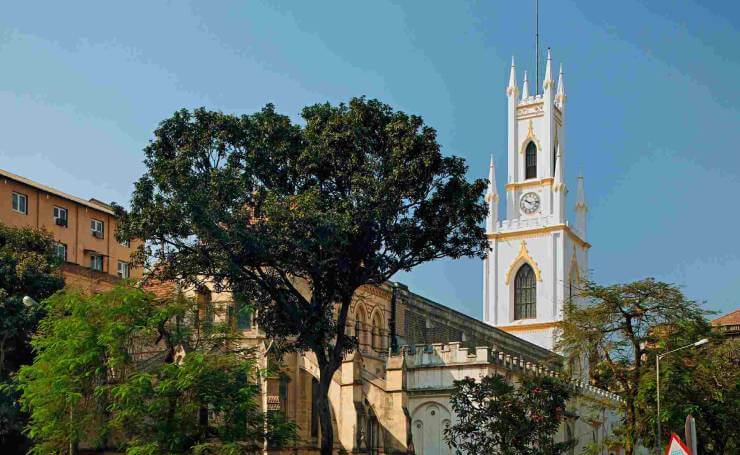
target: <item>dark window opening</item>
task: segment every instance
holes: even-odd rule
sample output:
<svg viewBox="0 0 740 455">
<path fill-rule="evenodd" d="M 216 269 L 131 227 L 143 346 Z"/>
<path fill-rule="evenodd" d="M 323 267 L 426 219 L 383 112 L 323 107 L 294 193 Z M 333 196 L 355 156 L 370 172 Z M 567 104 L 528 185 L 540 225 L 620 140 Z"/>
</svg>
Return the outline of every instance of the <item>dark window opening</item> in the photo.
<svg viewBox="0 0 740 455">
<path fill-rule="evenodd" d="M 515 288 L 514 303 L 514 308 L 515 312 L 514 317 L 516 319 L 536 318 L 536 288 L 535 275 L 531 266 L 525 263 L 518 271 L 516 275 L 514 284 Z"/>
<path fill-rule="evenodd" d="M 533 141 L 529 143 L 526 148 L 525 155 L 525 178 L 528 179 L 537 178 L 537 150 L 536 146 Z"/>
</svg>

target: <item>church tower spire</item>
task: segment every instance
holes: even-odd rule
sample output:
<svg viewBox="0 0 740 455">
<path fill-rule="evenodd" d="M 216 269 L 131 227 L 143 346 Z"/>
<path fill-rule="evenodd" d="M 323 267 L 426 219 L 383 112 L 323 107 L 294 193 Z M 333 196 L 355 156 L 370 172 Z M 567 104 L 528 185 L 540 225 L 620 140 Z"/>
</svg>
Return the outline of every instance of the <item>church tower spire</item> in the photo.
<svg viewBox="0 0 740 455">
<path fill-rule="evenodd" d="M 507 88 L 507 95 L 516 97 L 518 90 L 516 79 L 516 74 L 514 57 L 512 55 L 512 59 L 510 71 L 509 82 Z"/>
<path fill-rule="evenodd" d="M 525 69 L 524 74 L 523 84 L 522 91 L 522 100 L 526 100 L 529 96 L 528 79 L 527 71 Z"/>
<path fill-rule="evenodd" d="M 561 62 L 560 66 L 558 79 L 557 86 L 557 91 L 555 101 L 559 108 L 563 111 L 566 98 L 564 83 L 564 77 L 563 66 Z"/>
<path fill-rule="evenodd" d="M 547 58 L 546 63 L 545 74 L 543 82 L 543 92 L 545 92 L 551 88 L 554 83 L 552 79 L 552 72 L 551 67 L 552 65 L 551 52 L 549 47 L 547 50 Z"/>
<path fill-rule="evenodd" d="M 555 166 L 553 188 L 553 213 L 556 223 L 561 224 L 565 224 L 565 202 L 567 191 L 563 169 L 563 162 L 559 144 L 556 141 L 555 148 Z"/>
<path fill-rule="evenodd" d="M 569 152 L 566 141 L 565 90 L 562 66 L 556 76 L 552 53 L 548 48 L 543 80 L 533 79 L 535 86 L 529 87 L 528 73 L 524 72 L 523 85 L 518 93 L 516 68 L 512 59 L 507 88 L 507 179 L 500 194 L 496 189 L 494 163 L 489 164 L 489 186 L 485 196 L 489 214 L 486 221 L 486 232 L 490 249 L 483 263 L 484 320 L 488 323 L 548 349 L 553 349 L 556 344 L 557 327 L 563 316 L 564 302 L 570 299 L 569 284 L 576 270 L 587 270 L 589 245 L 585 238 L 587 210 L 583 187 L 583 179 L 579 179 L 575 223 L 569 223 L 566 215 L 567 197 L 566 177 Z M 505 212 L 498 212 L 498 198 L 505 199 Z"/>
</svg>

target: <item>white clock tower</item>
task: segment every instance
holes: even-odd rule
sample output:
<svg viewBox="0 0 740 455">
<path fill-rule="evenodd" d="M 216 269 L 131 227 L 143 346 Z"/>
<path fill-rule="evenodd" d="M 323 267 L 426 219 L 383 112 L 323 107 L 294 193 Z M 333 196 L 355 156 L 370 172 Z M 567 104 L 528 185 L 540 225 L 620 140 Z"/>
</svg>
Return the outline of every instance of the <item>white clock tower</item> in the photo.
<svg viewBox="0 0 740 455">
<path fill-rule="evenodd" d="M 578 180 L 575 210 L 576 216 L 575 225 L 568 224 L 565 213 L 567 190 L 564 179 L 567 157 L 565 134 L 565 110 L 566 100 L 562 64 L 556 86 L 552 76 L 551 56 L 549 49 L 541 94 L 530 95 L 526 71 L 520 94 L 513 59 L 506 93 L 508 98 L 508 179 L 505 185 L 506 217 L 499 222 L 498 209 L 499 195 L 495 180 L 493 159 L 489 171 L 490 185 L 486 196 L 489 206 L 487 233 L 491 250 L 484 262 L 484 320 L 488 323 L 548 349 L 553 350 L 557 325 L 562 319 L 564 303 L 574 295 L 579 281 L 587 277 L 589 244 L 586 240 L 586 211 L 582 176 Z"/>
</svg>

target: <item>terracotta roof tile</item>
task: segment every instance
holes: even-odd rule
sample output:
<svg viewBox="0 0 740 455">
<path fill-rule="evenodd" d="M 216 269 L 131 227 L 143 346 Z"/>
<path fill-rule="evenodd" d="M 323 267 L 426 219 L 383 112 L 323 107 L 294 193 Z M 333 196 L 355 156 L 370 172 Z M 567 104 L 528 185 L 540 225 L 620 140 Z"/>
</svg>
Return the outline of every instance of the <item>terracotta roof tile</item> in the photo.
<svg viewBox="0 0 740 455">
<path fill-rule="evenodd" d="M 176 290 L 176 285 L 174 281 L 156 281 L 152 280 L 145 285 L 144 288 L 146 291 L 151 292 L 158 298 L 164 298 L 172 296 Z"/>
<path fill-rule="evenodd" d="M 740 325 L 740 308 L 717 318 L 711 321 L 712 326 L 733 325 Z"/>
</svg>

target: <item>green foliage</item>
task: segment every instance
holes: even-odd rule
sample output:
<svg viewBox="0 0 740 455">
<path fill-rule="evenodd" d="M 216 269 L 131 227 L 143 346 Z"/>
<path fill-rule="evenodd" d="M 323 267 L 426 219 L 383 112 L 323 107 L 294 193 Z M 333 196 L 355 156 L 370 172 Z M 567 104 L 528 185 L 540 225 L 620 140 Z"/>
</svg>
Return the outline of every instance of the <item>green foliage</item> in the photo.
<svg viewBox="0 0 740 455">
<path fill-rule="evenodd" d="M 653 365 L 656 347 L 661 346 L 673 330 L 706 327 L 703 312 L 695 301 L 686 299 L 678 287 L 651 279 L 646 279 L 632 283 L 603 286 L 591 282 L 585 283 L 578 293 L 578 301 L 567 302 L 559 346 L 575 363 L 586 357 L 589 361 L 591 380 L 598 386 L 620 394 L 624 399 L 625 422 L 621 434 L 623 444 L 628 455 L 632 454 L 638 442 L 655 429 L 644 419 L 644 409 L 639 406 L 638 399 L 644 378 L 654 375 Z"/>
<path fill-rule="evenodd" d="M 53 250 L 54 241 L 48 233 L 30 228 L 13 228 L 0 224 L 0 448 L 5 454 L 22 448 L 24 441 L 21 431 L 25 423 L 25 418 L 20 413 L 16 402 L 18 394 L 12 386 L 11 377 L 20 366 L 31 362 L 32 354 L 29 342 L 40 316 L 40 309 L 36 306 L 27 306 L 23 304 L 23 297 L 28 296 L 38 301 L 47 297 L 63 287 L 64 282 L 58 269 L 60 262 L 55 256 Z"/>
<path fill-rule="evenodd" d="M 555 455 L 564 453 L 576 441 L 556 442 L 555 436 L 564 418 L 566 403 L 570 396 L 570 391 L 566 385 L 550 377 L 524 377 L 521 384 L 517 386 L 510 384 L 500 375 L 485 376 L 478 382 L 471 377 L 454 382 L 454 390 L 450 398 L 451 407 L 457 417 L 456 423 L 444 430 L 445 439 L 458 455 L 467 454 L 499 453 L 507 455 Z"/>
<path fill-rule="evenodd" d="M 684 328 L 672 331 L 669 337 L 658 347 L 664 352 L 684 346 L 704 337 L 709 337 L 713 342 L 697 350 L 684 350 L 661 358 L 661 421 L 664 444 L 671 432 L 683 435 L 686 416 L 691 413 L 696 421 L 699 454 L 717 455 L 740 452 L 740 428 L 737 424 L 740 420 L 740 339 L 725 339 L 721 336 L 708 334 L 708 326 L 698 329 Z M 637 402 L 641 410 L 641 428 L 649 431 L 642 436 L 653 445 L 656 416 L 656 394 L 655 373 L 654 369 L 642 378 Z"/>
<path fill-rule="evenodd" d="M 246 352 L 228 349 L 225 337 L 212 337 L 219 343 L 196 340 L 189 324 L 180 323 L 196 311 L 191 302 L 181 299 L 170 301 L 156 301 L 151 294 L 135 288 L 119 287 L 112 291 L 90 297 L 70 292 L 57 294 L 45 301 L 47 312 L 32 343 L 36 354 L 33 364 L 22 368 L 18 378 L 22 405 L 31 415 L 28 432 L 35 444 L 31 452 L 37 454 L 57 453 L 81 442 L 99 448 L 117 446 L 132 454 L 206 453 L 227 453 L 235 447 L 256 447 L 262 443 L 263 419 L 254 400 L 258 393 L 253 362 Z M 281 441 L 292 434 L 292 426 L 280 425 L 270 428 Z M 176 363 L 174 354 L 179 346 L 187 352 L 181 362 Z"/>
<path fill-rule="evenodd" d="M 269 105 L 257 113 L 240 117 L 201 109 L 178 112 L 161 123 L 145 152 L 147 171 L 136 184 L 129 214 L 124 215 L 119 236 L 148 240 L 139 253 L 139 260 L 155 255 L 158 265 L 153 276 L 158 278 L 197 281 L 205 277 L 246 296 L 254 303 L 260 325 L 276 343 L 276 350 L 313 350 L 322 371 L 318 398 L 324 451 L 331 445 L 332 431 L 326 396 L 330 378 L 339 367 L 344 354 L 355 347 L 356 339 L 345 334 L 348 310 L 355 291 L 362 285 L 383 283 L 397 272 L 441 257 L 484 256 L 488 247 L 481 224 L 487 212 L 482 197 L 486 181 L 468 182 L 463 158 L 442 156 L 434 129 L 424 125 L 422 118 L 396 111 L 379 101 L 354 98 L 346 105 L 317 104 L 303 109 L 304 126 L 296 125 Z"/>
</svg>

